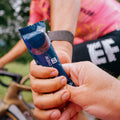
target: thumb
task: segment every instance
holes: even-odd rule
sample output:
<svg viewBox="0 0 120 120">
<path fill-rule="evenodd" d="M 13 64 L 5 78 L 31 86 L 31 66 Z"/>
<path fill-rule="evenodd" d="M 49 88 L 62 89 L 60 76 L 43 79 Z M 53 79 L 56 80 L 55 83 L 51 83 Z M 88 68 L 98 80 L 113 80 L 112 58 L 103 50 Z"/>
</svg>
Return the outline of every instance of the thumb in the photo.
<svg viewBox="0 0 120 120">
<path fill-rule="evenodd" d="M 63 67 L 65 71 L 69 78 L 73 81 L 75 85 L 79 86 L 79 74 L 80 72 L 79 67 L 80 69 L 79 65 L 80 67 L 79 63 L 65 63 L 67 64 L 63 64 Z"/>
<path fill-rule="evenodd" d="M 69 78 L 70 76 L 71 70 L 73 66 L 71 63 L 65 63 L 67 64 L 62 64 L 63 67 L 65 71 Z"/>
</svg>

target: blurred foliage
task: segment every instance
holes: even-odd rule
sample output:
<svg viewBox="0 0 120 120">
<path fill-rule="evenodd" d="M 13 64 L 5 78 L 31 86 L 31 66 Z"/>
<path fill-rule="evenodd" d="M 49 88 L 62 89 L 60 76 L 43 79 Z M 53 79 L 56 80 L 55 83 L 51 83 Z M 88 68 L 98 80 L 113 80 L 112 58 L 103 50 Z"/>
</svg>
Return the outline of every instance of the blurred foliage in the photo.
<svg viewBox="0 0 120 120">
<path fill-rule="evenodd" d="M 0 0 L 0 57 L 9 51 L 16 43 L 20 38 L 20 36 L 18 32 L 18 29 L 23 27 L 27 25 L 29 17 L 29 8 L 31 0 Z M 26 60 L 25 55 L 21 57 L 23 58 L 22 61 L 24 61 L 25 63 Z M 20 61 L 21 59 L 21 58 L 19 59 Z M 29 56 L 28 54 L 27 57 Z"/>
<path fill-rule="evenodd" d="M 16 43 L 20 38 L 20 36 L 18 32 L 18 29 L 23 27 L 26 26 L 29 18 L 29 8 L 31 0 L 0 0 L 0 57 L 9 51 Z M 25 54 L 17 60 L 20 61 L 25 62 L 29 60 L 30 62 L 31 58 L 31 55 L 30 57 L 29 53 L 27 53 Z M 47 28 L 47 30 L 51 28 L 48 27 L 48 22 L 46 22 Z M 118 0 L 119 1 L 120 3 L 120 0 Z"/>
</svg>

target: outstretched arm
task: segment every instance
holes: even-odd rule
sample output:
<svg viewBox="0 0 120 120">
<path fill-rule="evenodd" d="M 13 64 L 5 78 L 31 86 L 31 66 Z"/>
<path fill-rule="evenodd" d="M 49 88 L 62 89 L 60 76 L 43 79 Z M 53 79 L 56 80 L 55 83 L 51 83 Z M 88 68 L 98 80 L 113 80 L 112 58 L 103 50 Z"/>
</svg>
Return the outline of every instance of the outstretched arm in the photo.
<svg viewBox="0 0 120 120">
<path fill-rule="evenodd" d="M 27 48 L 24 43 L 22 39 L 20 40 L 19 41 L 7 54 L 6 54 L 2 57 L 0 59 L 0 68 L 2 68 L 8 63 L 16 59 L 26 52 L 27 50 Z"/>
</svg>

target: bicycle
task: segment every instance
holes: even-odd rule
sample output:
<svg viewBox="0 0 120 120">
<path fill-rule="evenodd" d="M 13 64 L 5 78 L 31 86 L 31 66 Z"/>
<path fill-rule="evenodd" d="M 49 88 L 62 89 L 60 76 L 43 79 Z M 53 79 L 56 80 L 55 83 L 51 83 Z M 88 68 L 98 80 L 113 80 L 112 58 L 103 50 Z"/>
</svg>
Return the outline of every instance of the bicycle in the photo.
<svg viewBox="0 0 120 120">
<path fill-rule="evenodd" d="M 21 96 L 21 91 L 31 91 L 31 90 L 30 86 L 28 86 L 24 85 L 27 80 L 29 79 L 29 75 L 28 75 L 24 77 L 22 77 L 22 75 L 14 73 L 11 73 L 4 70 L 0 70 L 0 76 L 6 76 L 12 78 L 12 83 L 11 81 L 10 85 L 5 84 L 4 81 L 3 82 L 0 78 L 0 84 L 5 87 L 8 87 L 8 89 L 3 99 L 4 100 L 0 100 L 0 119 L 3 120 L 36 120 L 34 116 L 33 117 L 33 112 L 34 106 L 32 106 L 25 102 Z"/>
</svg>

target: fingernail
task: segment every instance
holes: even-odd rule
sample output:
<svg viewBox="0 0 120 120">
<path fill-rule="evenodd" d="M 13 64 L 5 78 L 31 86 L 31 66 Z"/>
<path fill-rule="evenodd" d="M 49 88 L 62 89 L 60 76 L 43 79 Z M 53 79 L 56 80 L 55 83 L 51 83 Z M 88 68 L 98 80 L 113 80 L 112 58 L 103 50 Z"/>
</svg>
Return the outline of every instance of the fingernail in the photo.
<svg viewBox="0 0 120 120">
<path fill-rule="evenodd" d="M 51 117 L 53 120 L 57 120 L 60 116 L 59 112 L 58 111 L 54 111 L 51 115 Z"/>
<path fill-rule="evenodd" d="M 62 100 L 65 101 L 67 101 L 69 99 L 69 95 L 66 91 L 62 96 Z"/>
<path fill-rule="evenodd" d="M 61 84 L 64 85 L 66 84 L 66 78 L 65 77 L 61 80 Z"/>
<path fill-rule="evenodd" d="M 57 75 L 57 71 L 53 71 L 53 73 L 52 71 L 50 75 L 52 76 L 56 76 Z"/>
</svg>

